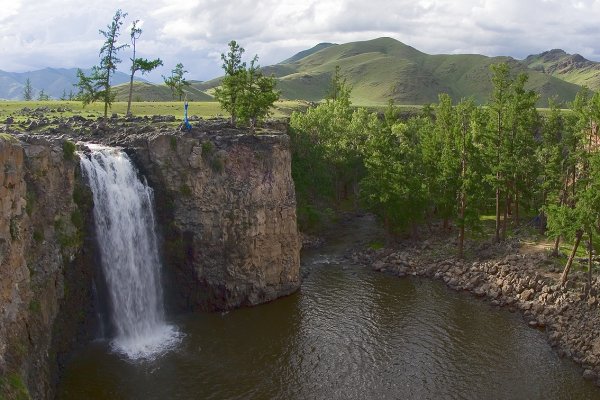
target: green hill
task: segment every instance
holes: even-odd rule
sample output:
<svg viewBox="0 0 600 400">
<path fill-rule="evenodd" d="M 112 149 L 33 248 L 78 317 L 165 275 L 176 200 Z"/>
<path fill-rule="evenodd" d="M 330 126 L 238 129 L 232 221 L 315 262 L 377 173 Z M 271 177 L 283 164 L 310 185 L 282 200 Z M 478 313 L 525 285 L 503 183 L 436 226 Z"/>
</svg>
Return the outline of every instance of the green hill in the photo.
<svg viewBox="0 0 600 400">
<path fill-rule="evenodd" d="M 553 76 L 562 80 L 579 85 L 588 87 L 593 90 L 600 91 L 600 63 L 588 60 L 578 54 L 569 54 L 559 48 L 535 55 L 530 55 L 522 62 L 529 68 L 542 73 Z"/>
<path fill-rule="evenodd" d="M 285 64 L 292 63 L 308 56 L 312 54 L 325 48 L 330 47 L 336 45 L 333 43 L 320 43 L 315 46 L 309 49 L 302 51 L 287 59 L 281 62 L 280 64 Z"/>
<path fill-rule="evenodd" d="M 325 96 L 335 66 L 339 65 L 342 73 L 353 88 L 352 99 L 354 103 L 363 105 L 382 104 L 391 99 L 400 104 L 422 104 L 437 101 L 438 93 L 446 92 L 456 99 L 472 96 L 477 102 L 482 103 L 487 100 L 492 89 L 489 65 L 507 61 L 515 72 L 526 71 L 530 76 L 528 87 L 540 93 L 540 105 L 546 105 L 548 97 L 555 96 L 564 101 L 571 101 L 579 89 L 577 85 L 529 68 L 521 62 L 508 57 L 489 57 L 481 55 L 428 55 L 391 38 L 380 38 L 374 40 L 327 46 L 312 52 L 308 51 L 308 55 L 303 57 L 295 56 L 282 63 L 264 68 L 265 72 L 274 74 L 278 79 L 278 87 L 284 98 L 317 101 Z M 218 84 L 217 79 L 203 85 Z"/>
<path fill-rule="evenodd" d="M 133 101 L 169 101 L 173 100 L 172 94 L 169 88 L 163 84 L 154 84 L 146 82 L 134 82 L 132 98 Z M 214 99 L 209 95 L 191 85 L 184 90 L 189 101 L 211 101 Z M 125 83 L 114 87 L 116 94 L 116 101 L 127 101 L 129 93 L 129 83 Z"/>
</svg>

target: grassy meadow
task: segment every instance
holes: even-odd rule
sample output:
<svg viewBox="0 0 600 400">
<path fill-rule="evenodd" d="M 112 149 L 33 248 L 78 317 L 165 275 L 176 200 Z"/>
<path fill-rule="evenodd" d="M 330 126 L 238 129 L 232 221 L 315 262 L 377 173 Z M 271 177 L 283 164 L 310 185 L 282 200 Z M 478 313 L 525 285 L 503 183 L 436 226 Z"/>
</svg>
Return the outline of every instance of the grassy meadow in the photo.
<svg viewBox="0 0 600 400">
<path fill-rule="evenodd" d="M 21 112 L 24 108 L 34 109 L 39 108 L 47 108 L 46 116 L 53 116 L 70 117 L 74 115 L 79 115 L 89 118 L 95 118 L 103 116 L 104 110 L 104 104 L 100 102 L 93 103 L 84 107 L 80 101 L 64 101 L 53 100 L 49 101 L 0 101 L 0 124 L 8 117 L 13 117 L 16 121 L 25 120 L 30 117 Z M 134 116 L 169 115 L 173 115 L 179 120 L 183 120 L 184 109 L 183 102 L 175 101 L 161 102 L 132 102 L 131 111 Z M 188 116 L 197 116 L 203 118 L 226 117 L 230 116 L 220 106 L 218 102 L 212 101 L 202 101 L 198 102 L 189 102 Z M 304 101 L 287 101 L 283 100 L 275 103 L 271 113 L 273 118 L 286 118 L 294 111 L 306 109 L 308 103 Z M 114 102 L 109 110 L 109 114 L 115 113 L 122 117 L 126 114 L 127 102 Z"/>
</svg>

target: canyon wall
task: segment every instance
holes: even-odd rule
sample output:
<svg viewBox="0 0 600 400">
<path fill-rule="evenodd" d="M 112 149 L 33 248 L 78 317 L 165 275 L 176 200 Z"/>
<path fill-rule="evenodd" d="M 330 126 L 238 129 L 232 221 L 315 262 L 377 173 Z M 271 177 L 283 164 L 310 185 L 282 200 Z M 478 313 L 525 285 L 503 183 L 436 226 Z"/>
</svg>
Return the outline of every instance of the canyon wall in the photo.
<svg viewBox="0 0 600 400">
<path fill-rule="evenodd" d="M 187 309 L 220 310 L 266 302 L 291 293 L 300 287 L 299 258 L 300 243 L 296 223 L 296 207 L 294 186 L 291 174 L 291 156 L 288 135 L 245 135 L 232 131 L 200 133 L 176 136 L 159 134 L 136 141 L 130 152 L 156 192 L 156 204 L 164 241 L 165 264 L 173 273 L 179 304 Z"/>
<path fill-rule="evenodd" d="M 158 231 L 161 238 L 166 291 L 173 298 L 178 309 L 193 310 L 222 310 L 263 303 L 291 293 L 300 288 L 299 257 L 300 243 L 296 223 L 296 207 L 288 136 L 280 134 L 253 136 L 230 128 L 226 131 L 212 130 L 182 134 L 178 132 L 158 130 L 109 135 L 94 138 L 96 142 L 124 147 L 154 189 Z M 54 396 L 61 363 L 74 347 L 90 339 L 94 333 L 98 303 L 94 298 L 94 282 L 101 283 L 92 216 L 93 200 L 86 180 L 82 175 L 74 143 L 80 137 L 74 133 L 67 141 L 64 136 L 0 134 L 0 322 L 0 398 L 25 398 L 46 399 Z"/>
<path fill-rule="evenodd" d="M 79 162 L 73 144 L 62 139 L 52 140 L 25 136 L 20 141 L 9 135 L 1 135 L 0 141 L 0 274 L 0 397 L 13 398 L 52 398 L 57 375 L 57 362 L 71 347 L 83 330 L 91 303 L 91 291 L 92 271 L 90 267 L 93 246 L 85 246 L 86 227 L 91 225 L 90 217 L 91 204 L 88 190 L 79 183 Z"/>
</svg>

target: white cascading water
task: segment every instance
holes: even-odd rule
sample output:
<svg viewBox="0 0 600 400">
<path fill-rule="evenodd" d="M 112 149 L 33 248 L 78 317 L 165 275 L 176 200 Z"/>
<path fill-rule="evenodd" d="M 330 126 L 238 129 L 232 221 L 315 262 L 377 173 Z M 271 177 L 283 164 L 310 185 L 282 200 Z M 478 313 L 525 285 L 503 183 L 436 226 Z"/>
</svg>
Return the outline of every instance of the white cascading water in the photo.
<svg viewBox="0 0 600 400">
<path fill-rule="evenodd" d="M 153 358 L 176 345 L 180 339 L 180 335 L 174 327 L 167 324 L 165 320 L 160 273 L 160 266 L 155 229 L 152 189 L 138 178 L 136 171 L 126 154 L 118 149 L 88 144 L 92 156 L 81 155 L 81 165 L 88 178 L 94 198 L 94 216 L 104 275 L 106 279 L 115 334 L 111 344 L 114 350 L 132 359 L 144 359 Z"/>
</svg>

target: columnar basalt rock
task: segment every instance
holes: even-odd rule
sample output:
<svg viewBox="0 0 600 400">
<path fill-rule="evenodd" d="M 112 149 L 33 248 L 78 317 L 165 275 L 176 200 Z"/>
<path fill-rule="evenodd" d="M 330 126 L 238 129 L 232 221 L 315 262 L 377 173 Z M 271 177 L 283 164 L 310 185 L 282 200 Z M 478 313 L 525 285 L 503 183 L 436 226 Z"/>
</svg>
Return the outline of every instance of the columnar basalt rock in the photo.
<svg viewBox="0 0 600 400">
<path fill-rule="evenodd" d="M 91 305 L 91 272 L 83 250 L 88 211 L 92 205 L 85 202 L 85 189 L 78 186 L 78 161 L 76 156 L 63 150 L 64 140 L 49 140 L 32 138 L 22 142 L 8 135 L 0 138 L 0 259 L 0 376 L 3 381 L 2 389 L 8 398 L 17 391 L 26 389 L 32 398 L 47 398 L 52 396 L 57 373 L 57 361 L 59 356 L 70 348 L 78 334 L 79 325 L 85 318 L 85 308 Z M 79 192 L 76 203 L 73 196 L 78 187 Z"/>
<path fill-rule="evenodd" d="M 156 204 L 165 240 L 166 266 L 175 272 L 177 293 L 184 306 L 191 309 L 222 310 L 245 305 L 256 305 L 293 292 L 300 286 L 299 259 L 300 241 L 296 223 L 296 208 L 294 187 L 291 175 L 291 157 L 288 137 L 284 135 L 248 135 L 232 132 L 220 135 L 208 132 L 197 135 L 176 136 L 160 135 L 137 142 L 132 150 L 134 158 L 156 191 Z"/>
<path fill-rule="evenodd" d="M 300 288 L 299 261 L 300 240 L 296 224 L 295 195 L 291 172 L 291 156 L 288 137 L 283 134 L 253 136 L 215 123 L 205 130 L 182 134 L 162 126 L 156 129 L 146 126 L 122 129 L 103 136 L 93 136 L 93 141 L 126 148 L 154 190 L 158 229 L 161 234 L 167 279 L 166 293 L 174 294 L 187 309 L 220 310 L 266 302 L 291 293 Z M 50 135 L 0 135 L 0 318 L 0 397 L 13 398 L 26 391 L 33 399 L 53 398 L 61 360 L 76 344 L 92 334 L 95 317 L 92 289 L 98 263 L 92 216 L 92 196 L 79 167 L 79 160 L 72 144 L 81 137 L 76 131 L 69 131 L 70 143 L 65 136 Z"/>
</svg>

